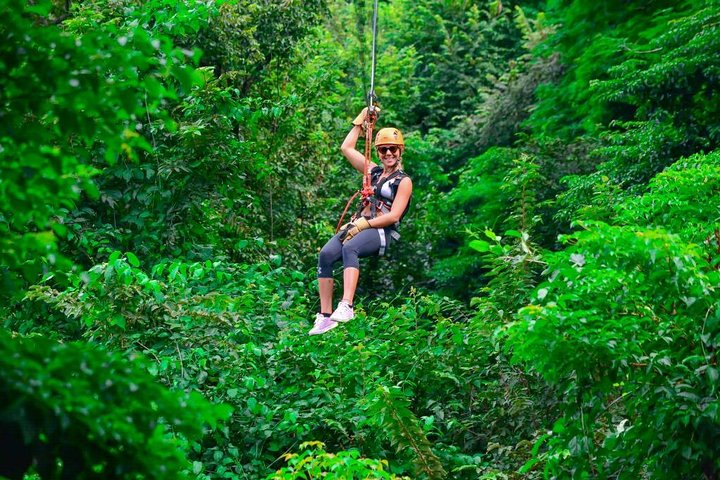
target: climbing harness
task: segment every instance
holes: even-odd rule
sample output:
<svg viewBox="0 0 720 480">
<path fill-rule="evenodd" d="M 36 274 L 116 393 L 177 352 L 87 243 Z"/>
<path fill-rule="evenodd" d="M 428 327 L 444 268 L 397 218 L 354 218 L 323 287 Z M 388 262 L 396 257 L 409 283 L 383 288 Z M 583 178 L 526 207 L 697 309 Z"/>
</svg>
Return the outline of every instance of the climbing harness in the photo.
<svg viewBox="0 0 720 480">
<path fill-rule="evenodd" d="M 373 132 L 378 115 L 377 108 L 377 98 L 375 94 L 374 87 L 376 60 L 377 21 L 378 13 L 378 0 L 374 0 L 374 5 L 372 25 L 372 43 L 371 64 L 370 87 L 366 100 L 367 104 L 367 114 L 363 125 L 365 132 L 365 150 L 364 171 L 362 188 L 353 194 L 347 203 L 342 213 L 336 228 L 336 233 L 340 230 L 344 218 L 350 206 L 357 196 L 361 195 L 361 205 L 358 211 L 350 220 L 356 219 L 360 212 L 369 205 L 373 205 L 373 218 L 375 215 L 375 209 L 373 200 L 374 190 L 372 184 L 370 168 L 372 149 L 372 140 Z"/>
<path fill-rule="evenodd" d="M 403 179 L 408 176 L 403 170 L 397 170 L 381 180 L 380 178 L 383 172 L 383 167 L 377 166 L 371 170 L 371 184 L 373 185 L 374 195 L 370 200 L 371 204 L 371 215 L 375 218 L 377 210 L 386 215 L 390 212 L 400 184 Z M 397 223 L 392 227 L 396 229 L 404 217 L 410 205 L 408 204 Z"/>
</svg>

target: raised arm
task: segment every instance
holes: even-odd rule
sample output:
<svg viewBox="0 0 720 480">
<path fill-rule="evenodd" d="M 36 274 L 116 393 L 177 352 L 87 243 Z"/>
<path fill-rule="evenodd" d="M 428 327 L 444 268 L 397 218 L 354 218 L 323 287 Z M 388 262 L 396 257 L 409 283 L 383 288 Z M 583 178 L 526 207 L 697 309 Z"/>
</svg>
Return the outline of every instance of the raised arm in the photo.
<svg viewBox="0 0 720 480">
<path fill-rule="evenodd" d="M 364 174 L 365 162 L 364 154 L 360 152 L 355 148 L 359 137 L 363 130 L 362 126 L 354 125 L 343 141 L 341 148 L 343 154 L 348 160 L 353 167 L 361 173 Z"/>
<path fill-rule="evenodd" d="M 353 121 L 353 127 L 347 135 L 342 144 L 341 149 L 343 154 L 348 160 L 352 166 L 362 174 L 365 174 L 364 167 L 365 169 L 365 160 L 364 153 L 362 153 L 356 149 L 357 142 L 359 138 L 363 133 L 363 124 L 367 115 L 367 106 L 361 112 Z M 370 169 L 375 166 L 375 162 L 370 162 Z"/>
</svg>

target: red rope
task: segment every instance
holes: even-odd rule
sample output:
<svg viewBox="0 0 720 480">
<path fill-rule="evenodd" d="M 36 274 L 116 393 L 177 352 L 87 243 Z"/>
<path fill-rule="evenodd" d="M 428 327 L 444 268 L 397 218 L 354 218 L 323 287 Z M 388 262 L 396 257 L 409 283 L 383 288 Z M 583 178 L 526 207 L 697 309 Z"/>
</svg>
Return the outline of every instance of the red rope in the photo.
<svg viewBox="0 0 720 480">
<path fill-rule="evenodd" d="M 362 188 L 353 194 L 347 203 L 337 224 L 335 233 L 337 233 L 342 225 L 343 220 L 353 200 L 360 194 L 363 207 L 368 204 L 368 198 L 374 194 L 371 184 L 370 166 L 372 151 L 372 137 L 375 123 L 377 119 L 377 113 L 371 108 L 368 112 L 365 122 L 365 153 L 364 170 Z"/>
<path fill-rule="evenodd" d="M 377 119 L 377 113 L 373 110 L 369 110 L 367 115 L 365 133 L 365 158 L 363 182 L 363 186 L 361 192 L 363 200 L 367 199 L 374 193 L 371 186 L 370 166 L 372 151 L 372 138 L 374 126 Z"/>
<path fill-rule="evenodd" d="M 360 192 L 360 190 L 356 191 L 347 203 L 343 211 L 338 223 L 336 227 L 335 233 L 337 233 L 342 225 L 342 222 L 351 204 Z"/>
</svg>

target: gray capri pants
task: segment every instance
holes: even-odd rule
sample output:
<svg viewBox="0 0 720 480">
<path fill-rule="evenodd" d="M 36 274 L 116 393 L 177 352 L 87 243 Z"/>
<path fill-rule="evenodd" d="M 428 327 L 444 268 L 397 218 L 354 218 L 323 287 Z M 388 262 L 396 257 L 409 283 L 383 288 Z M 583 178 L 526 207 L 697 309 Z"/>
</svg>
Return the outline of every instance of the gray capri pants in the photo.
<svg viewBox="0 0 720 480">
<path fill-rule="evenodd" d="M 395 230 L 388 228 L 371 228 L 360 232 L 343 245 L 340 239 L 342 232 L 338 233 L 327 242 L 320 252 L 318 266 L 318 278 L 332 278 L 334 264 L 342 259 L 344 268 L 352 267 L 359 269 L 359 258 L 375 255 L 384 255 L 386 249 L 392 241 L 398 239 L 399 235 Z"/>
</svg>

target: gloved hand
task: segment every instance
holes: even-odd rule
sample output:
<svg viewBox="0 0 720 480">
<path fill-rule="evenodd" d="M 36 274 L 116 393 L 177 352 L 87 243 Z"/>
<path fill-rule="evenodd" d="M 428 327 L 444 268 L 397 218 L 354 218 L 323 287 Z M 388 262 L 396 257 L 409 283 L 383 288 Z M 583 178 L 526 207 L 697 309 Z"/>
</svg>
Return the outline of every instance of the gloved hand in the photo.
<svg viewBox="0 0 720 480">
<path fill-rule="evenodd" d="M 344 234 L 341 238 L 342 243 L 344 244 L 350 240 L 361 231 L 371 228 L 368 221 L 363 217 L 361 217 L 349 224 Z"/>
<path fill-rule="evenodd" d="M 368 112 L 368 107 L 365 107 L 357 117 L 353 120 L 352 124 L 356 126 L 363 126 L 363 124 L 367 116 Z M 375 106 L 374 111 L 377 115 L 380 111 L 380 110 L 377 106 L 376 108 Z"/>
</svg>

